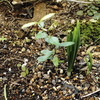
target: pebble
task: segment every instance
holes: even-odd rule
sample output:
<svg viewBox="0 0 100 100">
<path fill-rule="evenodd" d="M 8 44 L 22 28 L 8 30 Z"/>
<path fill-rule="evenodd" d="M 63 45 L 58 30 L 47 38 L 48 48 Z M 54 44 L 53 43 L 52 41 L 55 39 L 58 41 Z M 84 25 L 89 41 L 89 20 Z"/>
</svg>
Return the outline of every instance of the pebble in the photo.
<svg viewBox="0 0 100 100">
<path fill-rule="evenodd" d="M 11 71 L 11 68 L 9 68 L 9 71 Z"/>
<path fill-rule="evenodd" d="M 56 85 L 56 82 L 53 78 L 52 83 L 54 85 Z"/>
<path fill-rule="evenodd" d="M 53 88 L 56 92 L 57 90 L 57 89 L 54 85 Z"/>
<path fill-rule="evenodd" d="M 61 86 L 60 86 L 55 87 L 59 90 L 60 88 L 61 90 Z"/>
<path fill-rule="evenodd" d="M 42 77 L 42 73 L 39 71 L 38 73 L 37 71 L 37 76 L 41 78 Z"/>
<path fill-rule="evenodd" d="M 24 52 L 26 49 L 23 47 L 21 50 L 21 52 Z"/>
<path fill-rule="evenodd" d="M 50 76 L 47 74 L 43 74 L 43 78 L 48 79 Z"/>
<path fill-rule="evenodd" d="M 85 91 L 88 90 L 88 87 L 85 87 L 84 89 Z"/>
<path fill-rule="evenodd" d="M 82 87 L 80 86 L 75 87 L 79 90 L 82 90 Z"/>
<path fill-rule="evenodd" d="M 63 74 L 63 69 L 60 69 L 60 74 Z"/>
<path fill-rule="evenodd" d="M 66 94 L 67 93 L 66 90 L 63 90 L 63 94 Z"/>
</svg>

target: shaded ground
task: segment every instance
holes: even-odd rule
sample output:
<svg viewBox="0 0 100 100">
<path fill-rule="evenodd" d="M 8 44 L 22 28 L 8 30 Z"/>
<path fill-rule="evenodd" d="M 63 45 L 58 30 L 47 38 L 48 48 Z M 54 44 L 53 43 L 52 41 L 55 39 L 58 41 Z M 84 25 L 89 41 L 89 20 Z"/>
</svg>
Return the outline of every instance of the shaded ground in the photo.
<svg viewBox="0 0 100 100">
<path fill-rule="evenodd" d="M 48 3 L 40 3 L 36 4 L 33 8 L 33 4 L 29 3 L 24 5 L 16 5 L 13 12 L 9 7 L 10 6 L 3 3 L 1 3 L 0 8 L 0 36 L 3 36 L 8 39 L 3 42 L 2 40 L 0 43 L 0 96 L 0 100 L 5 100 L 4 97 L 4 88 L 5 84 L 7 84 L 6 88 L 8 100 L 99 100 L 100 98 L 100 90 L 95 93 L 92 92 L 99 90 L 100 86 L 100 45 L 95 43 L 96 44 L 91 44 L 86 47 L 82 46 L 80 46 L 80 47 L 76 61 L 75 68 L 74 67 L 75 72 L 73 72 L 70 78 L 66 76 L 67 66 L 67 59 L 65 53 L 64 48 L 59 48 L 58 52 L 57 50 L 57 55 L 59 56 L 61 60 L 64 60 L 64 63 L 60 64 L 58 68 L 57 68 L 53 65 L 51 61 L 46 61 L 42 63 L 38 63 L 37 58 L 41 55 L 40 52 L 43 49 L 49 48 L 50 49 L 54 47 L 48 45 L 43 41 L 36 41 L 34 38 L 34 34 L 30 34 L 34 28 L 35 31 L 36 27 L 33 27 L 28 30 L 25 31 L 21 30 L 21 26 L 27 22 L 36 21 L 40 20 L 43 16 L 47 14 L 47 13 L 54 12 L 56 13 L 55 17 L 46 22 L 46 27 L 48 27 L 52 22 L 56 20 L 59 24 L 56 29 L 51 32 L 51 34 L 56 36 L 60 38 L 61 41 L 64 41 L 64 36 L 66 36 L 68 32 L 66 32 L 66 31 L 70 25 L 71 24 L 72 24 L 75 19 L 80 18 L 75 14 L 78 9 L 79 9 L 78 4 L 72 4 L 71 7 L 69 3 L 67 3 L 59 4 L 47 2 Z M 84 61 L 84 55 L 85 57 L 87 51 L 91 51 L 93 56 L 93 68 L 90 74 L 86 76 L 86 64 Z M 25 61 L 27 62 L 26 68 L 27 67 L 29 72 L 25 77 L 21 77 L 21 72 L 23 72 L 21 68 L 22 67 L 18 67 L 18 64 L 24 65 Z M 89 96 L 83 97 L 86 95 L 90 93 L 93 93 Z M 86 19 L 90 19 L 87 16 Z M 85 18 L 81 18 L 79 19 L 83 19 Z"/>
</svg>

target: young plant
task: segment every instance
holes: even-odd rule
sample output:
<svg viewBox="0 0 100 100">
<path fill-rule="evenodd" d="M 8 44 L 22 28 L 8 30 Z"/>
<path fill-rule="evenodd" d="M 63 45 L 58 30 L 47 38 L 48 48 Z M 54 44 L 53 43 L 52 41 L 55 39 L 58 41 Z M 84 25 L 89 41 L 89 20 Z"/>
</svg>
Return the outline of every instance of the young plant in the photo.
<svg viewBox="0 0 100 100">
<path fill-rule="evenodd" d="M 38 57 L 37 61 L 38 60 L 40 62 L 46 61 L 47 59 L 51 59 L 54 65 L 57 67 L 60 62 L 61 62 L 63 61 L 59 61 L 58 57 L 55 55 L 56 51 L 60 46 L 65 47 L 69 46 L 74 44 L 74 42 L 64 42 L 60 43 L 58 38 L 56 37 L 50 36 L 45 33 L 41 32 L 42 33 L 38 33 L 36 36 L 36 39 L 44 38 L 44 40 L 48 43 L 52 45 L 55 45 L 55 47 L 52 51 L 48 50 L 42 50 L 41 53 L 45 55 L 43 56 Z"/>
<path fill-rule="evenodd" d="M 17 64 L 17 67 L 21 67 L 22 73 L 21 71 L 21 76 L 24 77 L 29 73 L 29 71 L 27 67 L 26 67 L 28 60 L 26 59 L 24 59 L 24 63 L 21 65 L 22 64 Z"/>
<path fill-rule="evenodd" d="M 70 32 L 70 33 L 67 38 L 67 42 L 74 42 L 74 45 L 69 46 L 67 47 L 68 61 L 68 68 L 67 75 L 70 76 L 72 71 L 73 71 L 74 62 L 76 58 L 79 47 L 80 41 L 80 24 L 78 20 L 77 23 L 76 27 L 75 27 L 73 32 Z"/>
<path fill-rule="evenodd" d="M 8 39 L 3 36 L 1 38 L 0 36 L 0 41 L 4 42 L 4 41 Z"/>
<path fill-rule="evenodd" d="M 25 29 L 33 25 L 38 25 L 38 27 L 42 30 L 37 33 L 35 38 L 37 39 L 44 38 L 44 40 L 48 43 L 52 45 L 55 45 L 55 48 L 54 49 L 50 51 L 51 50 L 43 50 L 40 52 L 44 55 L 40 57 L 39 56 L 37 60 L 40 62 L 46 61 L 47 59 L 51 59 L 54 65 L 57 67 L 60 62 L 61 62 L 63 61 L 59 61 L 58 57 L 55 55 L 56 51 L 60 46 L 64 47 L 69 46 L 74 44 L 74 42 L 64 42 L 60 43 L 58 38 L 53 36 L 49 36 L 46 32 L 53 29 L 53 26 L 56 27 L 56 23 L 49 27 L 49 29 L 45 29 L 44 26 L 45 25 L 44 22 L 46 20 L 53 16 L 54 16 L 55 13 L 51 13 L 45 16 L 38 22 L 31 22 L 23 25 L 22 28 L 22 29 L 26 30 Z"/>
<path fill-rule="evenodd" d="M 84 58 L 88 67 L 87 72 L 87 74 L 89 74 L 92 68 L 92 54 L 89 52 L 88 51 L 89 59 L 85 57 Z"/>
</svg>

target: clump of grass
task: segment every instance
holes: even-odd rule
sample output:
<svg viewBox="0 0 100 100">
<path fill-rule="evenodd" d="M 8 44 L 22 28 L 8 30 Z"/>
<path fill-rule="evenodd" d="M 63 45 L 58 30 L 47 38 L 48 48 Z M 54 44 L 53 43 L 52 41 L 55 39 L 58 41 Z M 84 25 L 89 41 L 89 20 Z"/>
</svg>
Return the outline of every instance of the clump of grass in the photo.
<svg viewBox="0 0 100 100">
<path fill-rule="evenodd" d="M 78 20 L 77 23 L 77 24 L 75 28 L 74 27 L 74 31 L 71 31 L 67 38 L 67 42 L 74 42 L 74 44 L 70 46 L 67 47 L 68 61 L 68 68 L 67 75 L 70 76 L 72 71 L 73 71 L 74 62 L 77 55 L 78 49 L 79 49 L 80 41 L 80 24 Z"/>
</svg>

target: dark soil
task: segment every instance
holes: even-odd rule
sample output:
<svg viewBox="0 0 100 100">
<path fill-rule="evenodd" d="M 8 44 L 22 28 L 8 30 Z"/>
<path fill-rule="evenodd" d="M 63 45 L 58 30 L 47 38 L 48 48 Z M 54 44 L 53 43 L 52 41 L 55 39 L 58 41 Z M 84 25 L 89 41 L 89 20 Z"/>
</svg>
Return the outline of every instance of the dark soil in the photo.
<svg viewBox="0 0 100 100">
<path fill-rule="evenodd" d="M 75 20 L 80 18 L 80 20 L 85 19 L 79 17 L 74 13 L 79 9 L 78 4 L 74 3 L 70 6 L 70 4 L 69 3 L 65 3 L 61 4 L 49 2 L 35 3 L 25 3 L 24 5 L 20 4 L 14 5 L 13 8 L 9 5 L 4 3 L 5 2 L 1 2 L 0 7 L 0 37 L 4 36 L 4 37 L 8 39 L 4 41 L 0 41 L 0 100 L 54 100 L 100 100 L 100 44 L 92 43 L 88 44 L 88 46 L 83 46 L 81 45 L 79 50 L 78 53 L 75 63 L 74 71 L 70 77 L 68 77 L 66 73 L 68 65 L 67 64 L 67 59 L 64 48 L 60 48 L 57 52 L 57 54 L 60 59 L 65 61 L 57 66 L 59 67 L 55 67 L 50 60 L 40 63 L 36 60 L 41 54 L 40 50 L 47 49 L 47 48 L 52 49 L 53 47 L 49 45 L 42 40 L 36 41 L 35 39 L 35 35 L 29 34 L 32 33 L 32 29 L 36 29 L 36 27 L 32 27 L 27 30 L 22 30 L 20 27 L 26 23 L 33 21 L 38 21 L 44 16 L 49 13 L 54 12 L 57 14 L 51 19 L 46 22 L 46 27 L 47 27 L 55 20 L 57 20 L 59 24 L 57 28 L 50 33 L 53 35 L 59 37 L 62 42 L 67 34 L 67 32 L 65 32 L 72 23 L 72 21 L 76 21 Z M 93 56 L 93 65 L 92 70 L 89 75 L 85 74 L 87 69 L 86 64 L 84 60 L 84 56 L 87 56 L 86 51 L 91 51 L 91 52 Z M 21 76 L 22 68 L 17 66 L 19 64 L 23 65 L 25 62 L 29 73 L 24 77 Z M 5 99 L 4 95 L 4 87 L 6 87 L 7 99 Z M 90 18 L 85 16 L 87 20 Z M 87 97 L 87 94 L 91 94 L 89 95 Z M 37 31 L 39 31 L 38 28 Z M 64 25 L 66 24 L 67 26 Z"/>
</svg>

